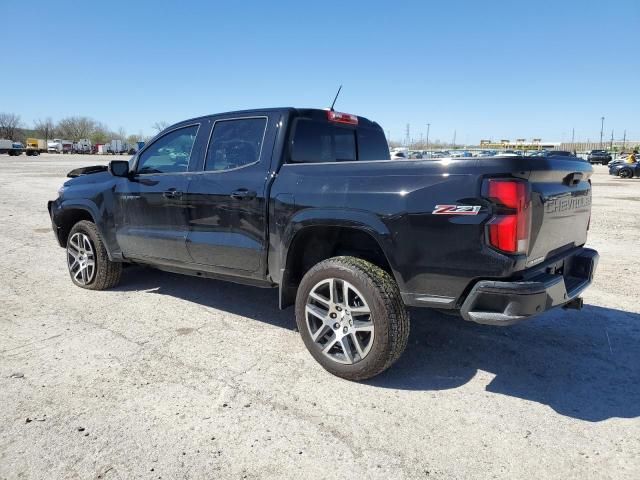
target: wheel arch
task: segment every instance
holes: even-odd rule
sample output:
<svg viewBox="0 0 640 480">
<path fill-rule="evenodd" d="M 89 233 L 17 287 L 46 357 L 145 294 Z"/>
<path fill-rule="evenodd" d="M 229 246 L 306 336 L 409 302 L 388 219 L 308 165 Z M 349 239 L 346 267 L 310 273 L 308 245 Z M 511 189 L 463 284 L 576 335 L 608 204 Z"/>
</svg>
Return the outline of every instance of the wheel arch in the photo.
<svg viewBox="0 0 640 480">
<path fill-rule="evenodd" d="M 305 273 L 317 263 L 331 257 L 341 255 L 353 256 L 372 262 L 391 274 L 398 281 L 392 258 L 388 255 L 391 235 L 386 226 L 376 217 L 372 220 L 367 215 L 356 218 L 343 212 L 342 216 L 334 210 L 328 215 L 321 217 L 313 217 L 309 215 L 297 222 L 292 222 L 289 229 L 283 236 L 283 246 L 279 261 L 279 276 L 276 280 L 279 285 L 280 308 L 282 309 L 294 304 L 298 285 Z"/>
<path fill-rule="evenodd" d="M 98 231 L 103 240 L 109 259 L 113 260 L 108 242 L 105 239 L 103 226 L 99 220 L 101 218 L 96 207 L 88 202 L 64 202 L 55 214 L 54 222 L 57 228 L 55 233 L 60 246 L 65 247 L 70 232 L 74 225 L 80 221 L 85 220 L 89 221 L 95 224 Z"/>
</svg>

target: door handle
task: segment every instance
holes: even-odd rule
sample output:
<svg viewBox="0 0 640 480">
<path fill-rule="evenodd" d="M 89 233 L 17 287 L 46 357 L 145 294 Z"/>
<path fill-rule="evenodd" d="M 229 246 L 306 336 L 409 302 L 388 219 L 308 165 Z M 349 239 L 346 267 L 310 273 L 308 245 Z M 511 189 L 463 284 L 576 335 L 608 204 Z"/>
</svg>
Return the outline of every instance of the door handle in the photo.
<svg viewBox="0 0 640 480">
<path fill-rule="evenodd" d="M 168 199 L 172 199 L 181 198 L 182 196 L 182 192 L 173 188 L 163 192 L 163 197 L 167 198 Z"/>
<path fill-rule="evenodd" d="M 245 188 L 240 188 L 231 193 L 231 197 L 236 200 L 253 199 L 257 196 L 257 192 L 249 190 Z"/>
</svg>

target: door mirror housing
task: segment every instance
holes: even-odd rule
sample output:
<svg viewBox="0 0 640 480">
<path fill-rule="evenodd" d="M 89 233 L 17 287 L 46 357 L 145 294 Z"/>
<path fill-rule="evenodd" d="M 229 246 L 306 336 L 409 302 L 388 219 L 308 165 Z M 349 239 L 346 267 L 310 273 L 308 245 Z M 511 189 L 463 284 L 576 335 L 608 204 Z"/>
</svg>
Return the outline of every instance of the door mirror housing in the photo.
<svg viewBox="0 0 640 480">
<path fill-rule="evenodd" d="M 130 172 L 129 171 L 129 162 L 124 160 L 114 160 L 109 163 L 108 171 L 114 176 L 119 177 L 128 177 Z"/>
</svg>

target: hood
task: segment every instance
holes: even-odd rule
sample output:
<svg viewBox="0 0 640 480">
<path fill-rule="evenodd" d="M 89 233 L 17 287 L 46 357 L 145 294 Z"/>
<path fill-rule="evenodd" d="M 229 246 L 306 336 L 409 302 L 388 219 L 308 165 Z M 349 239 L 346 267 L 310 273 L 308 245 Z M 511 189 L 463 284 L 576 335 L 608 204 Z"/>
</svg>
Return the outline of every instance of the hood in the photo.
<svg viewBox="0 0 640 480">
<path fill-rule="evenodd" d="M 78 168 L 68 172 L 67 177 L 70 178 L 75 178 L 81 176 L 94 174 L 103 172 L 107 172 L 108 168 L 106 165 L 97 165 L 95 166 L 91 166 Z"/>
</svg>

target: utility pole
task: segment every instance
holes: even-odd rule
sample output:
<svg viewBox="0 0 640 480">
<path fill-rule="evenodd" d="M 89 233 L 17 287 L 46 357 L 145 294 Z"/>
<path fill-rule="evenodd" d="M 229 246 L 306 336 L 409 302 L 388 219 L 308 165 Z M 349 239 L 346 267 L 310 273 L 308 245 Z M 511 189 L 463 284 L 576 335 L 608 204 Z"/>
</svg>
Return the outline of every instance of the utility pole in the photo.
<svg viewBox="0 0 640 480">
<path fill-rule="evenodd" d="M 600 149 L 602 149 L 603 145 L 603 138 L 604 122 L 605 118 L 603 115 L 601 118 L 601 123 L 600 142 Z"/>
<path fill-rule="evenodd" d="M 575 128 L 572 128 L 572 138 L 571 143 L 574 144 L 575 142 Z"/>
<path fill-rule="evenodd" d="M 626 130 L 625 128 L 623 138 L 623 142 L 622 151 L 624 152 L 626 144 Z"/>
<path fill-rule="evenodd" d="M 429 151 L 429 139 L 430 127 L 430 123 L 427 123 L 426 143 L 426 150 Z"/>
<path fill-rule="evenodd" d="M 610 146 L 609 150 L 612 150 L 614 138 L 614 130 L 612 129 L 610 142 Z"/>
<path fill-rule="evenodd" d="M 453 141 L 453 149 L 455 149 L 456 143 L 456 136 L 457 132 L 458 131 L 454 130 Z"/>
<path fill-rule="evenodd" d="M 410 124 L 407 124 L 406 127 L 406 132 L 405 145 L 408 149 L 410 142 Z"/>
</svg>

